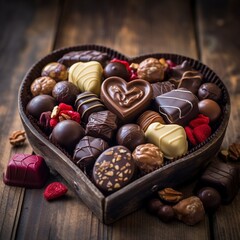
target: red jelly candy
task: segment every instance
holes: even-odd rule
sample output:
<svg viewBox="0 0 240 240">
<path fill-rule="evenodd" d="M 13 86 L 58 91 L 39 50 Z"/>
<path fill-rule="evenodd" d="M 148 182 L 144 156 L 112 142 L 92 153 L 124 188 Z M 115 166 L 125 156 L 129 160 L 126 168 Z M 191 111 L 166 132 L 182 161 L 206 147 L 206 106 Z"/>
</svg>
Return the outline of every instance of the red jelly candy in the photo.
<svg viewBox="0 0 240 240">
<path fill-rule="evenodd" d="M 59 110 L 61 111 L 66 110 L 73 111 L 73 109 L 71 105 L 68 105 L 64 103 L 60 103 L 59 106 Z"/>
<path fill-rule="evenodd" d="M 54 182 L 50 184 L 49 184 L 46 188 L 44 192 L 44 196 L 47 201 L 52 200 L 60 197 L 64 195 L 68 191 L 67 187 L 63 184 L 59 182 Z"/>
<path fill-rule="evenodd" d="M 199 114 L 198 117 L 190 121 L 189 126 L 192 128 L 194 128 L 203 124 L 209 124 L 210 121 L 208 117 L 202 114 Z"/>
<path fill-rule="evenodd" d="M 185 129 L 186 134 L 188 139 L 193 145 L 197 145 L 197 142 L 193 134 L 193 131 L 190 127 L 186 126 Z"/>
<path fill-rule="evenodd" d="M 211 130 L 210 126 L 206 124 L 203 124 L 193 129 L 193 134 L 195 138 L 196 138 L 199 143 L 200 143 L 206 140 L 211 134 Z"/>
</svg>

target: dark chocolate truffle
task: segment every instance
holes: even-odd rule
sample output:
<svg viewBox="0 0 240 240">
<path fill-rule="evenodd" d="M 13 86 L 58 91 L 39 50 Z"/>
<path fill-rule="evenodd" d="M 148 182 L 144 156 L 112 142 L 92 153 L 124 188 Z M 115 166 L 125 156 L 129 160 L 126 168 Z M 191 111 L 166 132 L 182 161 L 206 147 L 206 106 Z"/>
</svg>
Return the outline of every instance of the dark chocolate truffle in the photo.
<svg viewBox="0 0 240 240">
<path fill-rule="evenodd" d="M 205 211 L 209 212 L 213 212 L 217 210 L 219 207 L 221 203 L 221 197 L 217 190 L 213 188 L 209 187 L 204 187 L 198 191 L 197 196 L 199 197 L 203 204 Z"/>
<path fill-rule="evenodd" d="M 210 122 L 214 122 L 215 121 L 220 117 L 221 113 L 221 109 L 217 102 L 214 101 L 210 99 L 203 99 L 205 100 L 201 100 L 198 104 L 199 112 L 204 115 L 210 118 Z"/>
<path fill-rule="evenodd" d="M 117 133 L 116 138 L 118 144 L 121 145 L 125 146 L 132 151 L 138 146 L 138 145 L 143 144 L 146 142 L 144 133 L 140 126 L 136 124 L 126 124 L 119 128 L 119 129 Z"/>
<path fill-rule="evenodd" d="M 102 111 L 94 113 L 92 113 L 89 117 L 88 122 L 86 126 L 86 134 L 94 137 L 98 137 L 103 139 L 107 141 L 109 141 L 112 139 L 115 132 L 117 128 L 117 116 L 113 113 L 107 110 L 106 111 Z"/>
<path fill-rule="evenodd" d="M 97 96 L 97 95 L 90 92 L 83 92 L 77 96 L 75 103 L 75 108 L 80 114 L 82 121 L 86 124 L 90 115 L 95 112 L 102 111 L 103 111 L 106 109 L 102 102 L 101 101 Z"/>
<path fill-rule="evenodd" d="M 67 81 L 59 81 L 54 87 L 52 91 L 52 94 L 55 99 L 60 103 L 64 103 L 70 105 L 74 105 L 75 99 L 76 101 L 76 97 L 79 93 L 79 89 L 72 83 Z"/>
<path fill-rule="evenodd" d="M 183 126 L 187 125 L 189 121 L 197 117 L 198 113 L 199 113 L 198 108 L 198 100 L 196 96 L 190 91 L 184 88 L 178 88 L 180 89 L 171 90 L 173 91 L 161 95 L 155 98 L 155 105 L 156 109 L 164 119 L 166 123 L 172 123 L 177 124 Z"/>
<path fill-rule="evenodd" d="M 104 192 L 111 192 L 119 190 L 130 182 L 134 174 L 135 166 L 133 159 L 132 161 L 131 153 L 126 147 L 122 146 L 115 146 L 106 150 L 100 155 L 95 163 L 93 170 L 93 178 L 94 182 L 98 188 Z"/>
<path fill-rule="evenodd" d="M 105 78 L 111 77 L 113 76 L 117 76 L 122 78 L 127 81 L 130 79 L 130 75 L 125 65 L 119 62 L 111 62 L 104 68 L 104 72 L 103 73 Z"/>
<path fill-rule="evenodd" d="M 173 210 L 172 206 L 168 205 L 164 205 L 160 206 L 157 212 L 157 215 L 160 220 L 164 222 L 169 222 L 173 220 L 174 220 L 175 216 L 174 210 Z"/>
<path fill-rule="evenodd" d="M 216 84 L 212 83 L 205 83 L 201 85 L 198 91 L 198 96 L 200 100 L 207 99 L 211 99 L 217 102 L 218 101 L 221 99 L 222 94 L 221 90 Z"/>
<path fill-rule="evenodd" d="M 100 138 L 97 138 L 89 136 L 86 136 L 82 138 L 77 145 L 74 151 L 73 162 L 82 169 L 88 168 L 88 169 L 93 167 L 94 164 L 99 155 L 109 147 L 107 143 L 107 142 Z"/>
<path fill-rule="evenodd" d="M 39 119 L 41 115 L 43 112 L 52 111 L 52 110 L 57 103 L 55 99 L 52 96 L 48 95 L 38 95 L 31 99 L 27 105 L 26 109 L 27 113 L 31 115 L 37 119 Z"/>
<path fill-rule="evenodd" d="M 61 147 L 63 148 L 70 153 L 73 151 L 76 145 L 79 141 L 84 135 L 85 134 L 84 130 L 79 123 L 76 122 L 72 120 L 65 120 L 63 121 L 58 123 L 54 128 L 51 135 L 50 134 L 50 138 L 52 142 L 57 144 Z"/>
<path fill-rule="evenodd" d="M 4 183 L 8 185 L 21 187 L 32 188 L 39 188 L 43 187 L 49 175 L 49 170 L 44 160 L 41 156 L 25 154 L 15 154 L 11 159 L 7 167 L 6 173 L 3 178 Z"/>
</svg>

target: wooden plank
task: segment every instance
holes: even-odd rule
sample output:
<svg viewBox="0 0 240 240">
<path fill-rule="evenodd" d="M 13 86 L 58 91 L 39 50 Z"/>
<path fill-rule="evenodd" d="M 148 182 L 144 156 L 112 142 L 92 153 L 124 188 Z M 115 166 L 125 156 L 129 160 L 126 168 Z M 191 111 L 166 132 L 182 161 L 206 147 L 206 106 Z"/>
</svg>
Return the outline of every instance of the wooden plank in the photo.
<svg viewBox="0 0 240 240">
<path fill-rule="evenodd" d="M 2 176 L 6 169 L 9 160 L 14 153 L 32 153 L 31 147 L 28 143 L 21 147 L 13 149 L 7 139 L 13 130 L 23 129 L 18 113 L 17 106 L 17 96 L 20 83 L 27 70 L 35 61 L 49 52 L 51 48 L 55 34 L 55 29 L 57 17 L 57 10 L 56 6 L 57 1 L 52 1 L 52 3 L 47 5 L 38 1 L 19 1 L 1 1 L 0 10 L 0 18 L 1 36 L 0 47 L 1 51 L 0 58 L 0 64 L 1 68 L 0 77 L 0 87 L 1 91 L 0 98 L 0 127 L 1 137 L 0 146 L 1 150 L 0 159 L 0 175 Z M 0 239 L 14 239 L 16 232 L 25 192 L 24 188 L 10 187 L 5 185 L 0 180 Z"/>
<path fill-rule="evenodd" d="M 199 40 L 202 58 L 202 61 L 213 69 L 220 77 L 226 85 L 230 93 L 231 101 L 231 114 L 229 124 L 224 141 L 223 147 L 226 147 L 234 141 L 240 140 L 239 124 L 240 120 L 240 71 L 239 67 L 240 61 L 238 56 L 239 54 L 239 41 L 237 37 L 240 33 L 240 16 L 239 14 L 240 2 L 232 0 L 228 1 L 215 1 L 199 0 L 197 4 L 197 10 L 199 22 Z M 231 205 L 221 207 L 214 217 L 213 230 L 213 236 L 217 239 L 240 239 L 240 230 L 235 224 L 240 221 L 239 217 L 240 201 L 239 202 L 240 192 Z"/>
</svg>

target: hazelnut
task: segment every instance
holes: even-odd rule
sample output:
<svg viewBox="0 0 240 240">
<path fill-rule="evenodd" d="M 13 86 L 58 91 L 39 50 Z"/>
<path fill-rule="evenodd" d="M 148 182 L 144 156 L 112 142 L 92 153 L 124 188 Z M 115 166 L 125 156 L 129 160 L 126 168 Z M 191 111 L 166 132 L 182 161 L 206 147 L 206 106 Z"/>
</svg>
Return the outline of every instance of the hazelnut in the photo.
<svg viewBox="0 0 240 240">
<path fill-rule="evenodd" d="M 138 78 L 143 79 L 151 83 L 162 81 L 164 78 L 164 74 L 165 68 L 158 59 L 154 58 L 147 58 L 139 64 L 137 71 Z"/>
<path fill-rule="evenodd" d="M 204 219 L 205 213 L 203 205 L 201 201 L 198 197 L 193 196 L 188 198 L 187 198 L 180 201 L 180 202 L 173 206 L 173 209 L 178 220 L 182 221 L 183 222 L 188 225 L 193 225 L 199 222 Z"/>
<path fill-rule="evenodd" d="M 68 72 L 66 66 L 60 63 L 56 62 L 52 62 L 48 64 L 42 69 L 41 77 L 42 76 L 47 76 L 53 78 L 56 82 L 63 81 L 64 81 L 68 79 Z"/>
<path fill-rule="evenodd" d="M 31 93 L 35 96 L 43 94 L 51 95 L 53 89 L 56 84 L 56 81 L 53 79 L 49 77 L 38 77 L 40 78 L 36 78 L 31 85 Z"/>
</svg>

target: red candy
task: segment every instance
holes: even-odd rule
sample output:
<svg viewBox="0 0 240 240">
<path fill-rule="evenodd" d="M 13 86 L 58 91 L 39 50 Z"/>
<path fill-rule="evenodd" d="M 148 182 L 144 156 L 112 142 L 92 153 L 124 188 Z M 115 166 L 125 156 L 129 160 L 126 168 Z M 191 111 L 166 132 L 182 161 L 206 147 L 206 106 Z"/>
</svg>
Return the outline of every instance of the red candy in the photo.
<svg viewBox="0 0 240 240">
<path fill-rule="evenodd" d="M 44 196 L 47 201 L 52 200 L 60 197 L 64 195 L 65 195 L 68 190 L 66 186 L 63 184 L 59 182 L 54 182 L 50 184 L 46 187 L 46 188 L 44 192 Z"/>
<path fill-rule="evenodd" d="M 188 139 L 194 146 L 200 143 L 205 141 L 211 134 L 211 127 L 209 126 L 209 122 L 210 122 L 209 118 L 203 115 L 204 114 L 199 114 L 198 117 L 190 121 L 189 125 L 185 127 L 185 131 Z"/>
<path fill-rule="evenodd" d="M 65 120 L 66 119 L 70 119 L 75 121 L 79 123 L 80 123 L 80 115 L 79 113 L 74 111 L 73 107 L 64 103 L 60 103 L 59 105 L 60 106 L 56 106 L 53 111 L 56 110 L 55 108 L 57 107 L 57 110 L 55 115 L 53 116 L 51 116 L 50 125 L 51 127 L 55 127 L 59 121 Z"/>
</svg>

